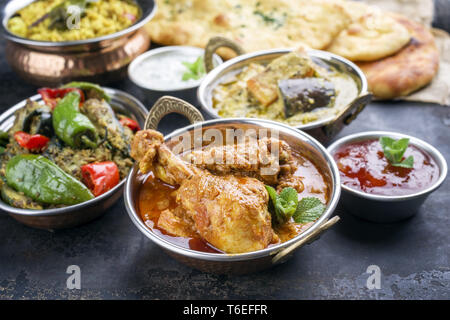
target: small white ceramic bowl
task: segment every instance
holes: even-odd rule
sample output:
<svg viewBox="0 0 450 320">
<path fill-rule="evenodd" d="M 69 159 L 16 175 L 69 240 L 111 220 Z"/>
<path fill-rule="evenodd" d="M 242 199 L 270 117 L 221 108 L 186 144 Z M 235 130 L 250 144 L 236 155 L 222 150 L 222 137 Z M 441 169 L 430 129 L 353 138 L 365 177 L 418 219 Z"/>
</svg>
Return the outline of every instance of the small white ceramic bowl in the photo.
<svg viewBox="0 0 450 320">
<path fill-rule="evenodd" d="M 150 50 L 137 57 L 128 67 L 128 74 L 131 81 L 138 87 L 139 87 L 145 98 L 146 102 L 152 104 L 161 97 L 167 95 L 174 96 L 189 102 L 197 106 L 197 89 L 201 83 L 205 76 L 197 80 L 190 80 L 185 83 L 181 81 L 182 74 L 179 69 L 184 70 L 181 61 L 192 60 L 193 56 L 204 57 L 204 50 L 200 48 L 188 46 L 168 46 Z M 181 79 L 174 79 L 172 86 L 168 84 L 164 85 L 154 83 L 150 83 L 143 73 L 148 72 L 152 72 L 152 70 L 145 70 L 147 64 L 151 66 L 157 59 L 161 59 L 162 63 L 171 55 L 186 56 L 186 60 L 179 61 L 176 66 L 170 65 L 159 65 L 156 62 L 157 68 L 161 68 L 160 72 L 174 73 L 174 77 L 178 77 Z M 214 55 L 214 64 L 218 65 L 222 63 L 222 59 L 218 55 Z"/>
</svg>

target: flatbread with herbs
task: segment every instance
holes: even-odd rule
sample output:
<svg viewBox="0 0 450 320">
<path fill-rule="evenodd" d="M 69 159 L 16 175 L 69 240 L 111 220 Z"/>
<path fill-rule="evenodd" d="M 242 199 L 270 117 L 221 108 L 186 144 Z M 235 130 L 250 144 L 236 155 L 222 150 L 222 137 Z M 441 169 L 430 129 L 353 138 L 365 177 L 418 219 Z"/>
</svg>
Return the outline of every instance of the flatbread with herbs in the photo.
<svg viewBox="0 0 450 320">
<path fill-rule="evenodd" d="M 188 45 L 204 47 L 211 37 L 219 35 L 227 37 L 236 41 L 242 45 L 245 50 L 249 52 L 271 48 L 286 47 L 297 47 L 302 44 L 315 49 L 323 49 L 329 44 L 335 36 L 351 22 L 351 18 L 339 1 L 323 0 L 248 0 L 244 1 L 234 0 L 215 1 L 211 0 L 157 0 L 158 12 L 146 28 L 154 42 L 165 45 Z M 230 58 L 234 54 L 225 50 L 225 58 Z"/>
</svg>

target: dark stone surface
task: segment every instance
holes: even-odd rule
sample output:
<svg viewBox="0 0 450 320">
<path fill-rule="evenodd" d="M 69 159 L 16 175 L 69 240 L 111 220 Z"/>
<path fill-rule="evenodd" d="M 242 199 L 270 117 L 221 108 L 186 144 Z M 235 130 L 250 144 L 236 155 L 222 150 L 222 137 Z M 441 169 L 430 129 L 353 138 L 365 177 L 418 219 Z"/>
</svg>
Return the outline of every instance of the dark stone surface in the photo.
<svg viewBox="0 0 450 320">
<path fill-rule="evenodd" d="M 450 9 L 450 0 L 434 0 L 434 17 L 433 26 L 449 31 L 450 29 L 450 21 L 449 17 Z"/>
<path fill-rule="evenodd" d="M 450 234 L 447 229 L 450 224 L 450 183 L 448 178 L 441 188 L 430 196 L 415 217 L 399 223 L 389 224 L 374 224 L 360 220 L 338 209 L 341 221 L 314 243 L 302 248 L 286 263 L 270 270 L 247 276 L 230 276 L 206 274 L 189 268 L 172 259 L 138 231 L 129 219 L 121 200 L 103 217 L 84 226 L 52 233 L 23 226 L 0 211 L 0 299 L 230 299 L 234 298 L 269 299 L 343 299 L 435 299 L 450 298 Z M 367 130 L 392 130 L 412 135 L 434 144 L 450 161 L 450 108 L 426 104 L 389 102 L 385 103 L 372 103 L 340 136 Z M 15 76 L 5 62 L 2 42 L 0 46 L 0 112 L 35 93 L 36 88 L 25 84 Z M 78 265 L 81 269 L 81 290 L 67 290 L 66 285 L 68 265 Z M 366 289 L 367 267 L 374 264 L 381 268 L 381 290 Z M 160 129 L 166 133 L 188 123 L 180 117 L 171 116 L 163 121 Z M 137 94 L 131 83 L 125 81 L 110 85 Z"/>
</svg>

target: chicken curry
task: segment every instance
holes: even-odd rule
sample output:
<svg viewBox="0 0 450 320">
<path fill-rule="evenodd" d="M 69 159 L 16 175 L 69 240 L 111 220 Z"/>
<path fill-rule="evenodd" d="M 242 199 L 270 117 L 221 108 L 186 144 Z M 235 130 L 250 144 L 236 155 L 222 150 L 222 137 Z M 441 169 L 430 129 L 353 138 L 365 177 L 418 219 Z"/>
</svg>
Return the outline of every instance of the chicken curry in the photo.
<svg viewBox="0 0 450 320">
<path fill-rule="evenodd" d="M 234 254 L 261 250 L 293 238 L 308 228 L 320 217 L 329 200 L 330 187 L 317 167 L 306 157 L 292 150 L 286 142 L 272 138 L 251 139 L 244 151 L 239 144 L 205 147 L 178 156 L 173 153 L 159 132 L 151 130 L 138 131 L 133 141 L 131 155 L 139 164 L 142 182 L 136 200 L 141 218 L 152 231 L 164 239 L 183 247 L 203 252 L 226 253 Z M 250 164 L 250 155 L 257 155 L 257 159 L 261 160 L 264 148 L 270 145 L 278 147 L 277 157 L 268 161 Z M 241 161 L 231 163 L 206 161 L 213 158 L 217 159 L 217 154 L 224 158 L 231 155 Z M 261 170 L 269 162 L 272 171 Z"/>
</svg>

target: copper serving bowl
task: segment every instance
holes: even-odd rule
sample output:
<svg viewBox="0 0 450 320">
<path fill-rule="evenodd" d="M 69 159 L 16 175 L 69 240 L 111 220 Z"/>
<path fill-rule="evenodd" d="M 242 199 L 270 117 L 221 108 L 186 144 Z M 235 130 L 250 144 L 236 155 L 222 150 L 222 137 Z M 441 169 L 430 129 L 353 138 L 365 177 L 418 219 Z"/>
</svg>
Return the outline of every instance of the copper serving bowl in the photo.
<svg viewBox="0 0 450 320">
<path fill-rule="evenodd" d="M 163 97 L 155 103 L 148 115 L 145 125 L 145 129 L 156 129 L 161 118 L 170 113 L 175 112 L 185 115 L 193 124 L 175 131 L 165 137 L 166 144 L 171 148 L 175 145 L 179 136 L 187 133 L 193 135 L 196 129 L 204 130 L 213 128 L 218 130 L 235 129 L 253 129 L 266 128 L 278 131 L 280 139 L 284 140 L 295 150 L 308 157 L 321 171 L 330 188 L 330 197 L 326 210 L 318 220 L 309 228 L 292 239 L 288 241 L 257 251 L 239 254 L 226 254 L 208 253 L 185 248 L 158 235 L 149 228 L 141 218 L 138 207 L 138 195 L 143 182 L 143 176 L 136 165 L 132 168 L 125 185 L 124 196 L 126 208 L 131 219 L 138 229 L 147 237 L 176 259 L 192 267 L 203 271 L 217 273 L 243 274 L 258 271 L 286 261 L 296 249 L 317 239 L 321 233 L 329 228 L 339 220 L 338 216 L 331 217 L 338 202 L 341 189 L 338 169 L 332 157 L 319 142 L 307 134 L 294 128 L 273 121 L 245 118 L 223 119 L 204 121 L 202 115 L 196 108 L 182 100 L 172 97 Z"/>
<path fill-rule="evenodd" d="M 0 210 L 6 212 L 12 217 L 18 221 L 28 226 L 41 229 L 53 230 L 74 227 L 88 222 L 100 216 L 120 198 L 125 181 L 124 178 L 117 186 L 100 196 L 88 201 L 78 204 L 61 208 L 38 210 L 22 209 L 13 207 L 7 204 L 0 199 Z M 107 94 L 111 96 L 111 105 L 114 110 L 126 115 L 137 120 L 142 127 L 146 116 L 148 112 L 144 105 L 132 96 L 122 91 L 109 88 L 103 88 Z M 7 131 L 12 127 L 15 118 L 14 113 L 26 105 L 26 100 L 23 100 L 0 115 L 0 130 Z M 29 97 L 30 100 L 39 102 L 42 101 L 40 94 Z"/>
<path fill-rule="evenodd" d="M 140 19 L 130 27 L 112 34 L 96 38 L 74 41 L 57 42 L 45 41 L 37 41 L 24 38 L 12 34 L 7 27 L 8 20 L 19 10 L 37 0 L 13 0 L 7 2 L 2 9 L 2 21 L 3 33 L 6 40 L 6 59 L 14 71 L 27 82 L 40 86 L 54 86 L 76 80 L 88 81 L 103 84 L 126 77 L 127 66 L 133 59 L 148 49 L 150 45 L 150 38 L 142 28 L 153 16 L 157 7 L 153 0 L 136 0 L 137 5 L 141 8 L 142 13 Z"/>
<path fill-rule="evenodd" d="M 212 98 L 214 89 L 220 84 L 222 79 L 228 75 L 237 73 L 251 63 L 267 63 L 279 57 L 292 51 L 294 49 L 275 49 L 259 51 L 246 54 L 240 45 L 229 39 L 222 37 L 211 38 L 205 49 L 205 66 L 208 74 L 202 82 L 198 90 L 198 99 L 201 106 L 212 118 L 221 118 L 213 107 L 213 103 Z M 295 126 L 295 128 L 305 131 L 321 142 L 325 143 L 330 141 L 343 127 L 350 124 L 371 100 L 372 96 L 368 91 L 368 84 L 365 76 L 358 66 L 346 59 L 337 55 L 325 51 L 317 50 L 308 50 L 307 52 L 311 59 L 332 67 L 343 73 L 350 75 L 357 85 L 358 93 L 354 100 L 340 110 L 339 113 L 333 116 L 324 117 L 308 123 Z M 236 52 L 238 56 L 214 68 L 212 61 L 212 57 L 215 51 L 222 47 L 229 48 Z"/>
</svg>

